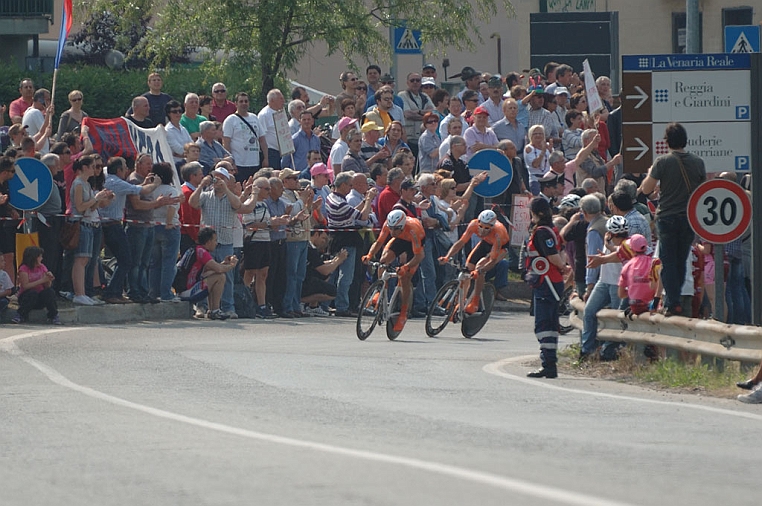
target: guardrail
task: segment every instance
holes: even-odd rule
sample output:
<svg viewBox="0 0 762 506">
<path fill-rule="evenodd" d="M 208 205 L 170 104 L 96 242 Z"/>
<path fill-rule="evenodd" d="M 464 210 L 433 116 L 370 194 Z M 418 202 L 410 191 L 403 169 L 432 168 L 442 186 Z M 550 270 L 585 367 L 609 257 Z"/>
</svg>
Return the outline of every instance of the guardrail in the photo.
<svg viewBox="0 0 762 506">
<path fill-rule="evenodd" d="M 758 364 L 762 359 L 762 327 L 735 325 L 726 324 L 715 320 L 705 320 L 646 313 L 634 316 L 632 320 L 625 317 L 622 311 L 610 309 L 602 309 L 597 314 L 599 340 L 652 345 L 730 360 Z M 581 299 L 575 298 L 570 301 L 572 306 L 579 314 L 571 314 L 571 324 L 578 329 L 582 329 L 585 304 Z"/>
</svg>

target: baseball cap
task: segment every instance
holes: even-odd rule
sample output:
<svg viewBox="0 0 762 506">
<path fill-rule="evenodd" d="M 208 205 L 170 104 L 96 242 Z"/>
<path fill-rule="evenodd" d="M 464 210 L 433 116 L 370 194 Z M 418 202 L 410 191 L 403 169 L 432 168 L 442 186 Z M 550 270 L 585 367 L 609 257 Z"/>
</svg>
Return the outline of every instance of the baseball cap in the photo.
<svg viewBox="0 0 762 506">
<path fill-rule="evenodd" d="M 422 68 L 423 70 L 428 69 L 434 70 L 435 71 L 437 70 L 435 66 L 434 65 L 430 63 L 426 63 Z"/>
<path fill-rule="evenodd" d="M 373 130 L 379 131 L 383 131 L 384 127 L 376 124 L 374 121 L 367 121 L 362 125 L 361 130 L 364 133 L 366 133 Z"/>
<path fill-rule="evenodd" d="M 500 75 L 496 74 L 490 77 L 487 82 L 488 86 L 489 87 L 498 88 L 502 88 L 503 84 L 503 81 Z"/>
<path fill-rule="evenodd" d="M 554 185 L 558 183 L 559 178 L 563 176 L 556 173 L 551 170 L 547 171 L 542 177 L 537 180 L 540 184 L 550 184 Z"/>
<path fill-rule="evenodd" d="M 215 168 L 213 172 L 222 176 L 229 180 L 231 177 L 230 173 L 224 167 Z"/>
<path fill-rule="evenodd" d="M 310 168 L 310 172 L 311 176 L 314 176 L 322 174 L 330 174 L 333 172 L 323 163 L 317 163 Z"/>
<path fill-rule="evenodd" d="M 629 239 L 630 246 L 632 250 L 638 253 L 644 253 L 647 249 L 647 245 L 648 247 L 647 241 L 643 235 L 639 234 L 633 234 Z"/>
<path fill-rule="evenodd" d="M 346 128 L 351 126 L 355 124 L 358 120 L 354 118 L 350 118 L 345 116 L 340 119 L 338 124 L 338 128 L 339 132 L 340 132 Z"/>
<path fill-rule="evenodd" d="M 283 180 L 289 177 L 297 176 L 298 177 L 300 173 L 290 168 L 285 168 L 281 169 L 278 175 L 279 179 Z"/>
<path fill-rule="evenodd" d="M 391 83 L 395 82 L 395 78 L 390 74 L 389 73 L 385 73 L 380 77 L 379 81 L 382 83 Z"/>
<path fill-rule="evenodd" d="M 474 110 L 473 114 L 475 115 L 479 115 L 481 114 L 485 115 L 489 115 L 489 113 L 486 108 L 482 107 L 484 106 L 479 106 Z"/>
<path fill-rule="evenodd" d="M 413 188 L 417 188 L 417 183 L 414 181 L 409 179 L 402 182 L 401 187 L 402 190 L 405 190 Z"/>
<path fill-rule="evenodd" d="M 421 83 L 422 86 L 432 86 L 436 87 L 436 83 L 433 77 L 423 77 Z"/>
<path fill-rule="evenodd" d="M 555 90 L 554 94 L 557 95 L 566 94 L 567 98 L 571 96 L 569 91 L 566 87 L 560 86 L 559 86 L 555 88 Z"/>
</svg>

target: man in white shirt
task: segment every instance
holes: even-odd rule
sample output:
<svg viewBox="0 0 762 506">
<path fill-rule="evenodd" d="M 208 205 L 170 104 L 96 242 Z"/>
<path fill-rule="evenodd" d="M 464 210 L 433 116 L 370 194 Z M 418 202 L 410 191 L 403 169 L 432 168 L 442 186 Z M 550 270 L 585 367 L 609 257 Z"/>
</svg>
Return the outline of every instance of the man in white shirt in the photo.
<svg viewBox="0 0 762 506">
<path fill-rule="evenodd" d="M 273 118 L 274 113 L 283 111 L 285 100 L 280 90 L 276 89 L 271 89 L 267 95 L 267 105 L 261 109 L 258 115 L 258 119 L 260 124 L 266 132 L 265 136 L 267 144 L 268 158 L 270 165 L 273 169 L 281 169 L 281 158 L 275 125 Z"/>
<path fill-rule="evenodd" d="M 333 145 L 329 157 L 329 161 L 330 167 L 335 175 L 341 172 L 341 165 L 344 157 L 350 149 L 346 141 L 350 131 L 354 130 L 357 120 L 353 118 L 344 117 L 339 121 L 338 126 L 340 137 Z"/>
<path fill-rule="evenodd" d="M 502 107 L 504 90 L 503 89 L 503 82 L 500 75 L 492 75 L 487 82 L 489 97 L 482 105 L 489 114 L 489 124 L 491 126 L 504 118 Z"/>
<path fill-rule="evenodd" d="M 48 129 L 53 113 L 53 108 L 52 104 L 48 107 L 50 102 L 51 94 L 47 89 L 41 88 L 34 93 L 32 106 L 27 109 L 23 115 L 21 124 L 26 128 L 26 133 L 34 139 L 38 151 L 42 154 L 47 154 L 49 151 L 49 142 L 39 142 L 44 138 L 49 137 Z"/>
<path fill-rule="evenodd" d="M 245 181 L 263 166 L 269 166 L 268 147 L 265 127 L 259 123 L 257 116 L 248 112 L 249 102 L 249 95 L 244 92 L 238 92 L 236 96 L 236 113 L 228 116 L 223 123 L 223 145 L 233 156 L 238 170 L 236 181 Z"/>
</svg>

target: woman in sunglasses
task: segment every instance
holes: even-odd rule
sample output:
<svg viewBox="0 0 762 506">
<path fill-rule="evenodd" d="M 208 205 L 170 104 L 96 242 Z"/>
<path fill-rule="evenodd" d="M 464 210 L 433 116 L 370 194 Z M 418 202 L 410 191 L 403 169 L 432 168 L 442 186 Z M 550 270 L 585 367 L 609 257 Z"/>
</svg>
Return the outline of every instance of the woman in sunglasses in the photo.
<svg viewBox="0 0 762 506">
<path fill-rule="evenodd" d="M 65 133 L 72 132 L 79 133 L 83 119 L 89 115 L 82 110 L 83 98 L 83 93 L 78 90 L 73 90 L 68 95 L 68 99 L 71 107 L 62 113 L 60 119 L 56 137 L 59 141 Z"/>
</svg>

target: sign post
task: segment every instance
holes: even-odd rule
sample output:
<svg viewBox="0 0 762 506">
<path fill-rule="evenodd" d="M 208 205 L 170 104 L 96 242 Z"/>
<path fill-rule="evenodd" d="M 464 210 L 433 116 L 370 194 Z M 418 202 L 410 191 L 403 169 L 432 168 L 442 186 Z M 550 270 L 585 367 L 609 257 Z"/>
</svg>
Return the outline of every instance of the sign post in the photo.
<svg viewBox="0 0 762 506">
<path fill-rule="evenodd" d="M 663 138 L 666 125 L 671 122 L 679 122 L 685 125 L 688 135 L 687 150 L 704 160 L 707 172 L 717 172 L 730 170 L 747 171 L 751 170 L 752 116 L 751 99 L 752 95 L 751 64 L 750 54 L 676 54 L 672 55 L 645 55 L 623 56 L 623 153 L 625 172 L 645 173 L 657 157 L 670 152 Z"/>
<path fill-rule="evenodd" d="M 502 152 L 492 149 L 485 149 L 478 152 L 469 159 L 468 166 L 469 172 L 473 176 L 485 171 L 488 172 L 488 178 L 473 189 L 475 194 L 486 198 L 491 198 L 496 197 L 505 192 L 512 182 L 513 174 L 513 170 L 510 161 Z"/>
<path fill-rule="evenodd" d="M 734 241 L 743 235 L 750 225 L 752 216 L 752 209 L 751 200 L 742 187 L 734 182 L 722 179 L 714 179 L 701 184 L 691 195 L 687 207 L 689 223 L 696 234 L 706 241 L 714 244 L 715 266 L 724 266 L 724 244 Z M 724 298 L 725 290 L 724 269 L 715 267 L 715 305 L 713 309 L 715 318 L 724 322 Z"/>
</svg>

